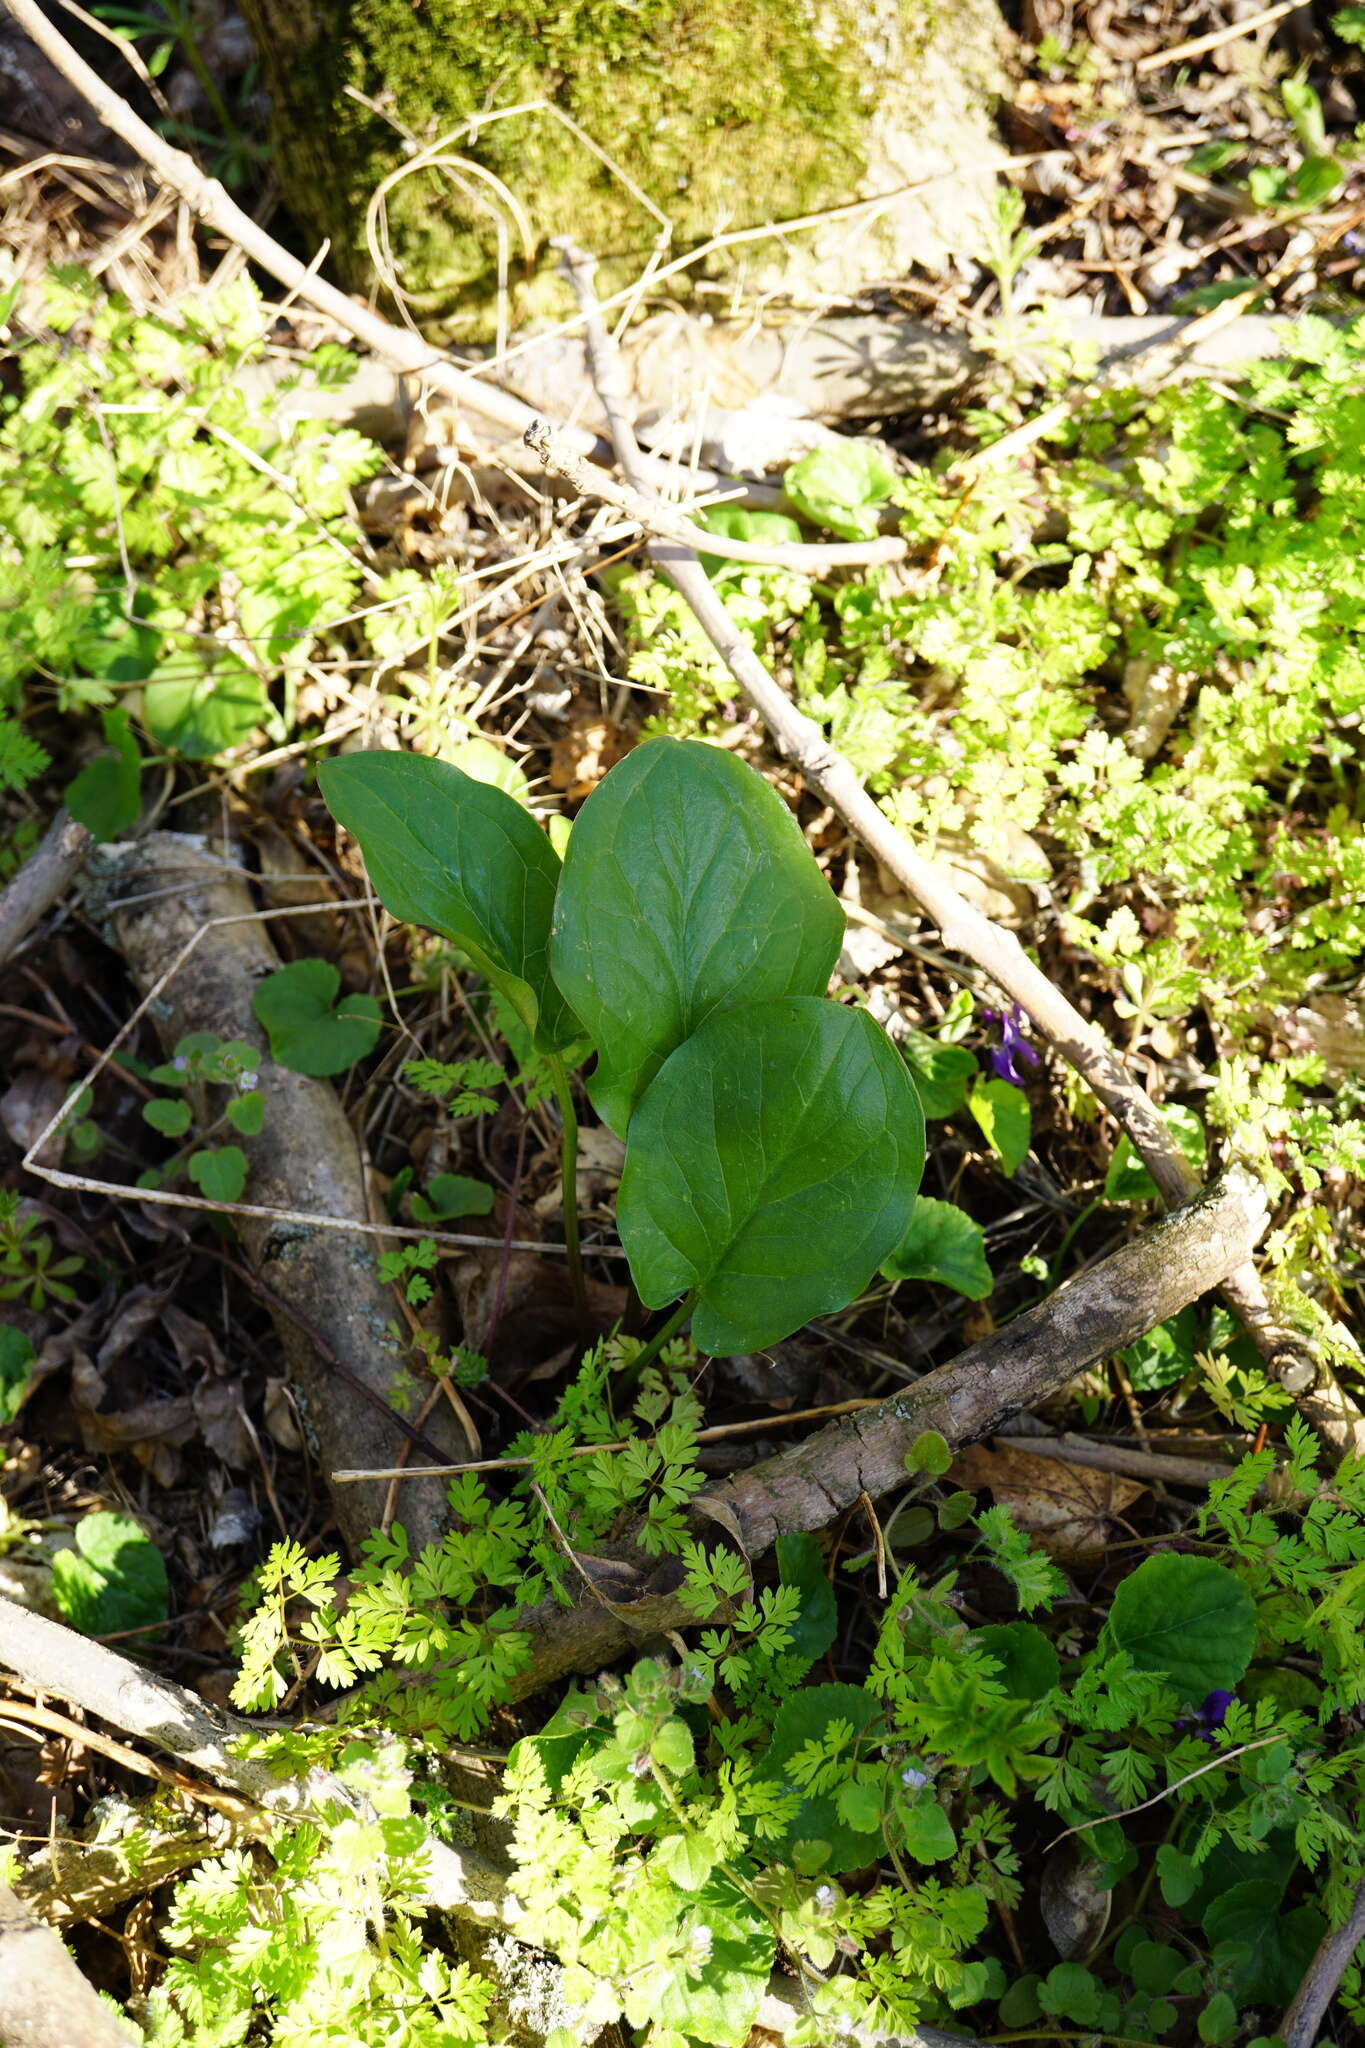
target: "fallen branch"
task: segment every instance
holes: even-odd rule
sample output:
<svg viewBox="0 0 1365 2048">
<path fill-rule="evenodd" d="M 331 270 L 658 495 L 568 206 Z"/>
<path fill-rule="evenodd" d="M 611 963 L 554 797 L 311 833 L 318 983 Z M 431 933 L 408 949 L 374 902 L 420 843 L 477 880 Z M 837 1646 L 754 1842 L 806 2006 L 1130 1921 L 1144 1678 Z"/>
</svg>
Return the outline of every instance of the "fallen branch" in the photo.
<svg viewBox="0 0 1365 2048">
<path fill-rule="evenodd" d="M 1027 955 L 1019 940 L 966 901 L 938 868 L 892 825 L 844 757 L 832 747 L 820 727 L 789 700 L 731 617 L 693 550 L 656 538 L 647 552 L 678 589 L 750 703 L 757 709 L 781 752 L 795 764 L 874 856 L 939 928 L 945 943 L 980 966 L 1084 1080 L 1125 1130 L 1168 1204 L 1182 1204 L 1198 1189 L 1198 1179 L 1142 1087 L 1132 1079 L 1102 1033 L 1085 1018 Z M 597 390 L 609 422 L 621 468 L 640 496 L 647 496 L 647 478 L 624 402 L 616 351 L 598 312 L 592 281 L 594 261 L 581 252 L 566 252 L 565 266 L 580 300 Z M 1272 1308 L 1258 1273 L 1250 1264 L 1225 1276 L 1224 1291 L 1271 1370 L 1298 1394 L 1309 1391 L 1319 1378 L 1319 1364 L 1303 1340 Z M 598 481 L 543 421 L 525 436 L 544 464 L 587 496 L 596 496 Z M 1365 1426 L 1357 1413 L 1326 1395 L 1305 1407 L 1315 1426 L 1339 1451 L 1365 1441 Z M 638 522 L 657 534 L 661 529 L 637 510 Z"/>
<path fill-rule="evenodd" d="M 0 895 L 0 965 L 9 960 L 25 937 L 62 898 L 88 860 L 94 841 L 89 831 L 61 809 L 41 842 Z"/>
<path fill-rule="evenodd" d="M 954 1450 L 989 1434 L 1008 1416 L 1046 1397 L 1215 1287 L 1249 1258 L 1268 1221 L 1265 1193 L 1249 1175 L 1235 1168 L 1196 1198 L 981 1342 L 894 1396 L 830 1423 L 799 1445 L 738 1473 L 700 1496 L 693 1509 L 732 1535 L 752 1560 L 767 1551 L 780 1535 L 826 1528 L 866 1494 L 875 1500 L 905 1484 L 904 1456 L 922 1431 L 937 1430 Z M 606 1665 L 647 1636 L 691 1625 L 694 1619 L 678 1596 L 678 1561 L 651 1564 L 623 1549 L 623 1561 L 637 1570 L 639 1592 L 634 1600 L 585 1601 L 568 1610 L 550 1601 L 518 1619 L 533 1639 L 532 1661 L 517 1683 L 522 1696 L 558 1678 Z M 1030 1449 L 1030 1438 L 1009 1439 Z"/>
<path fill-rule="evenodd" d="M 182 835 L 159 833 L 106 851 L 93 897 L 146 1000 L 168 1054 L 190 1032 L 206 1031 L 261 1047 L 260 1090 L 265 1099 L 262 1132 L 248 1145 L 248 1194 L 261 1205 L 359 1222 L 367 1215 L 358 1145 L 331 1085 L 277 1066 L 267 1055 L 251 1002 L 260 978 L 280 966 L 243 870 Z M 402 1361 L 387 1333 L 396 1316 L 392 1295 L 379 1279 L 372 1251 L 346 1234 L 244 1215 L 238 1220 L 248 1263 L 272 1317 L 327 1481 L 338 1466 L 390 1464 L 399 1445 L 415 1433 L 392 1403 Z M 384 1514 L 385 1488 L 379 1485 L 335 1488 L 333 1502 L 339 1527 L 353 1554 Z M 404 1515 L 415 1544 L 441 1539 L 447 1520 L 444 1483 L 422 1479 L 417 1465 Z M 420 1448 L 439 1463 L 467 1448 L 443 1406 L 420 1433 Z M 213 928 L 161 987 L 195 935 Z"/>
<path fill-rule="evenodd" d="M 1355 1889 L 1347 1919 L 1341 1928 L 1329 1930 L 1320 1943 L 1291 2004 L 1286 2011 L 1279 2032 L 1286 2048 L 1311 2048 L 1318 2039 L 1320 2025 L 1348 1967 L 1365 1938 L 1365 1881 Z"/>
</svg>

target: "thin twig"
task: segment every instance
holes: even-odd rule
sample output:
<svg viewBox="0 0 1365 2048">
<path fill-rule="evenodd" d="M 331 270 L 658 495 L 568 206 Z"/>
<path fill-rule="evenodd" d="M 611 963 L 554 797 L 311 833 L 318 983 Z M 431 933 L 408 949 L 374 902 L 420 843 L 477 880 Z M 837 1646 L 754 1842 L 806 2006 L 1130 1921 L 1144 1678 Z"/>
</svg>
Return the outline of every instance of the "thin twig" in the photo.
<svg viewBox="0 0 1365 2048">
<path fill-rule="evenodd" d="M 1308 4 L 1310 0 L 1277 0 L 1277 3 L 1243 19 L 1232 22 L 1217 29 L 1140 58 L 1135 65 L 1136 72 L 1141 75 L 1202 55 L 1272 24 Z"/>
<path fill-rule="evenodd" d="M 1318 2037 L 1321 2022 L 1356 1951 L 1365 1940 L 1365 1881 L 1356 1887 L 1348 1917 L 1341 1927 L 1330 1931 L 1323 1937 L 1278 2030 L 1286 2048 L 1312 2048 Z"/>
</svg>

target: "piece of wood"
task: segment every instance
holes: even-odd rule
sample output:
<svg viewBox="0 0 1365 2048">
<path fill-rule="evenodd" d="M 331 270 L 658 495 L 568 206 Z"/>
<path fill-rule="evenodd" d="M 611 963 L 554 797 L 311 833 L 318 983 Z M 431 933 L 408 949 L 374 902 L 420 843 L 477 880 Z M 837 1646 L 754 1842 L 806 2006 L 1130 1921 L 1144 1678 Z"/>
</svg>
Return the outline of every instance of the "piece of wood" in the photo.
<svg viewBox="0 0 1365 2048">
<path fill-rule="evenodd" d="M 247 1198 L 263 1206 L 361 1222 L 368 1217 L 359 1147 L 331 1084 L 284 1069 L 270 1059 L 251 1002 L 261 978 L 281 965 L 242 869 L 186 835 L 158 833 L 105 851 L 91 897 L 144 996 L 157 987 L 201 928 L 213 926 L 156 997 L 153 1019 L 168 1055 L 183 1035 L 204 1031 L 260 1048 L 259 1088 L 265 1099 L 262 1132 L 242 1146 L 248 1160 Z M 405 1363 L 389 1332 L 397 1304 L 378 1274 L 373 1247 L 364 1237 L 258 1218 L 240 1217 L 241 1242 L 274 1321 L 325 1479 L 339 1466 L 390 1465 L 407 1435 L 392 1400 Z M 352 1555 L 384 1514 L 385 1487 L 377 1482 L 333 1490 L 336 1519 Z M 415 1548 L 442 1536 L 448 1519 L 444 1482 L 416 1478 L 407 1483 L 402 1512 Z M 438 1461 L 465 1455 L 469 1449 L 443 1402 L 423 1430 Z"/>
<path fill-rule="evenodd" d="M 90 856 L 95 841 L 87 828 L 60 810 L 37 848 L 0 893 L 0 964 L 9 960 L 25 938 L 66 894 Z"/>
<path fill-rule="evenodd" d="M 1193 1200 L 957 1358 L 897 1394 L 830 1423 L 800 1444 L 710 1487 L 692 1506 L 757 1559 L 783 1534 L 818 1531 L 835 1521 L 865 1493 L 875 1500 L 906 1483 L 904 1457 L 922 1431 L 937 1430 L 954 1451 L 990 1433 L 1009 1415 L 1042 1399 L 1197 1299 L 1248 1259 L 1268 1223 L 1267 1197 L 1250 1175 L 1235 1169 Z M 555 1679 L 608 1664 L 648 1636 L 691 1624 L 678 1592 L 681 1574 L 676 1558 L 653 1563 L 618 1545 L 618 1578 L 610 1605 L 589 1598 L 568 1610 L 548 1600 L 518 1622 L 532 1635 L 533 1659 L 517 1685 L 521 1696 Z M 634 1598 L 622 1597 L 621 1586 L 632 1569 Z"/>
<path fill-rule="evenodd" d="M 56 1933 L 8 1885 L 0 1884 L 0 2041 L 8 2048 L 133 2048 L 143 2037 L 102 2001 L 86 1981 Z"/>
</svg>

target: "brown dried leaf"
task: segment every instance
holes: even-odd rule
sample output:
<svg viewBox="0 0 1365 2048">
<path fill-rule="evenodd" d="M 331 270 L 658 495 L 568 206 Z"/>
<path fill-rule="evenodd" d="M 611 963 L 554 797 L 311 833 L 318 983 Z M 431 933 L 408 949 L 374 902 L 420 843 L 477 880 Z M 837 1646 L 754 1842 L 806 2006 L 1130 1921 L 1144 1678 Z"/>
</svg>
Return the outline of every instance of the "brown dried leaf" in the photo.
<svg viewBox="0 0 1365 2048">
<path fill-rule="evenodd" d="M 554 742 L 549 777 L 552 788 L 564 792 L 570 803 L 586 798 L 610 769 L 625 755 L 630 745 L 630 735 L 618 724 L 597 714 L 580 715 L 572 719 L 564 733 Z"/>
<path fill-rule="evenodd" d="M 1144 1489 L 1143 1482 L 1001 1444 L 993 1448 L 974 1443 L 955 1460 L 951 1475 L 958 1485 L 969 1490 L 988 1490 L 997 1503 L 1008 1508 L 1017 1526 L 1060 1564 L 1081 1565 L 1098 1561 L 1111 1538 L 1113 1522 Z"/>
</svg>

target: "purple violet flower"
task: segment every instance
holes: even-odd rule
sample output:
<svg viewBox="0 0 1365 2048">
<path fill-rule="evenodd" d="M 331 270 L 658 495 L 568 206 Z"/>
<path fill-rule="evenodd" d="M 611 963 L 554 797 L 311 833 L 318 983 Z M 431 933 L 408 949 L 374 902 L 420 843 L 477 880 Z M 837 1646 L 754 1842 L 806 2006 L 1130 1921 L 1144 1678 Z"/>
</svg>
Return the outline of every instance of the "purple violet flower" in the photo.
<svg viewBox="0 0 1365 2048">
<path fill-rule="evenodd" d="M 1017 1086 L 1024 1085 L 1025 1076 L 1019 1065 L 1021 1059 L 1036 1067 L 1039 1063 L 1039 1055 L 1027 1037 L 1027 1020 L 1023 1008 L 1016 1003 L 1007 1013 L 984 1008 L 981 1014 L 986 1021 L 999 1024 L 1001 1032 L 1001 1046 L 992 1050 L 989 1056 L 994 1075 Z"/>
<path fill-rule="evenodd" d="M 1207 1696 L 1197 1710 L 1192 1721 L 1177 1725 L 1189 1726 L 1198 1738 L 1212 1744 L 1218 1731 L 1223 1728 L 1228 1710 L 1235 1698 L 1235 1693 L 1217 1688 Z"/>
</svg>

